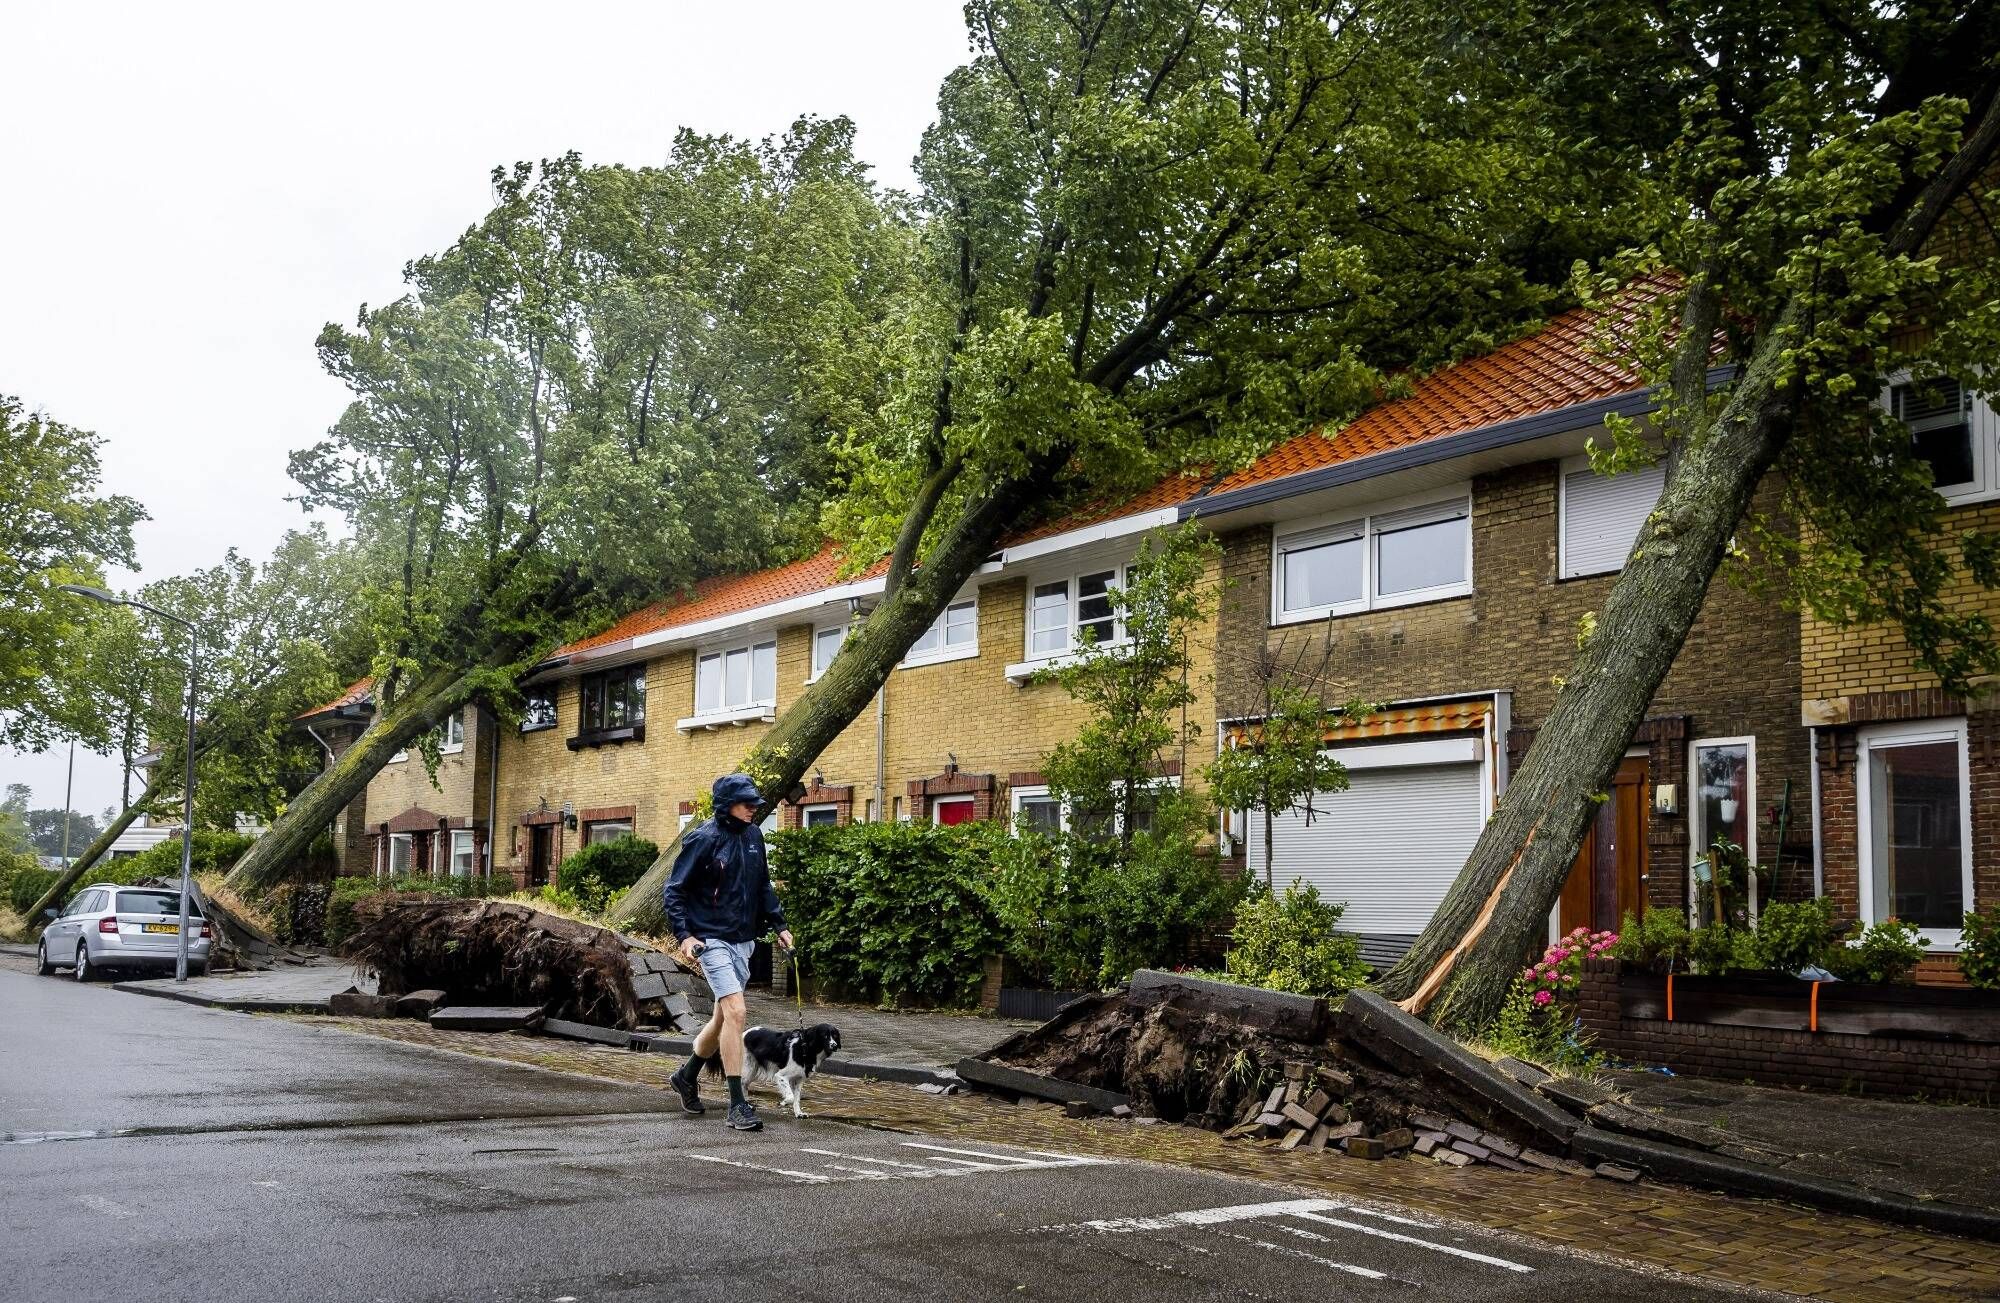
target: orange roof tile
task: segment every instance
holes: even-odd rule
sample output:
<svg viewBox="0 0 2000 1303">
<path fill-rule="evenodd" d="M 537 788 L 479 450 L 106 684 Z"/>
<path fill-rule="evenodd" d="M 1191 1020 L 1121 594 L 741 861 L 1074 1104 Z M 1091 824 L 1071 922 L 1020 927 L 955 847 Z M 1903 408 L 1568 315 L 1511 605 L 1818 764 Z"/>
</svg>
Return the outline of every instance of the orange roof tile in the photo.
<svg viewBox="0 0 2000 1303">
<path fill-rule="evenodd" d="M 1004 545 L 1012 546 L 1053 536 L 1073 530 L 1136 514 L 1179 505 L 1201 494 L 1212 475 L 1206 472 L 1188 472 L 1171 475 L 1131 497 L 1115 503 L 1095 503 L 1041 525 L 1014 534 L 1004 540 Z"/>
<path fill-rule="evenodd" d="M 372 694 L 372 676 L 364 676 L 348 686 L 340 695 L 331 701 L 302 713 L 294 718 L 303 720 L 349 706 L 357 705 L 369 700 Z"/>
<path fill-rule="evenodd" d="M 1487 353 L 1443 368 L 1416 381 L 1409 395 L 1377 405 L 1334 433 L 1308 432 L 1279 445 L 1248 467 L 1226 476 L 1209 491 L 1218 494 L 1409 445 L 1637 390 L 1643 382 L 1628 366 L 1605 355 L 1598 345 L 1607 324 L 1614 332 L 1672 285 L 1667 278 L 1640 281 L 1611 309 L 1578 308 L 1558 315 L 1538 331 Z"/>
<path fill-rule="evenodd" d="M 845 558 L 838 545 L 830 544 L 811 557 L 757 572 L 712 577 L 698 582 L 690 593 L 662 600 L 627 615 L 604 631 L 555 649 L 550 658 L 571 656 L 647 634 L 691 624 L 822 591 L 884 572 L 886 559 L 870 567 L 862 575 L 843 578 L 840 573 Z"/>
</svg>

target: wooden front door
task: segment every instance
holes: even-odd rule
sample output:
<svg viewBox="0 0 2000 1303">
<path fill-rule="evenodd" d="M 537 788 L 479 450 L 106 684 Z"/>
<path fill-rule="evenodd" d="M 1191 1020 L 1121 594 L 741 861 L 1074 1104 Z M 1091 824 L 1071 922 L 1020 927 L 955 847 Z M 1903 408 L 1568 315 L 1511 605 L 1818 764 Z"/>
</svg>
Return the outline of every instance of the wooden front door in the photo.
<svg viewBox="0 0 2000 1303">
<path fill-rule="evenodd" d="M 541 824 L 530 827 L 531 841 L 528 888 L 534 889 L 549 883 L 553 842 L 553 825 Z"/>
<path fill-rule="evenodd" d="M 1562 892 L 1559 909 L 1560 932 L 1566 934 L 1579 926 L 1599 930 L 1617 930 L 1625 914 L 1642 915 L 1645 908 L 1645 875 L 1647 871 L 1647 798 L 1650 771 L 1646 757 L 1629 757 L 1620 764 L 1609 795 L 1590 827 Z"/>
</svg>

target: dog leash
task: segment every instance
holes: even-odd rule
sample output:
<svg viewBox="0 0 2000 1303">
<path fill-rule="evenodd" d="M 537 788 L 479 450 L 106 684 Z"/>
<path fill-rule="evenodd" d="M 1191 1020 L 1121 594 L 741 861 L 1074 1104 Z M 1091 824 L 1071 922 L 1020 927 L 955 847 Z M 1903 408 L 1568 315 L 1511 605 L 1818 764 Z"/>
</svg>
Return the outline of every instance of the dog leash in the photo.
<svg viewBox="0 0 2000 1303">
<path fill-rule="evenodd" d="M 795 1030 L 804 1031 L 802 995 L 800 975 L 796 946 L 785 948 L 787 957 L 791 965 L 793 973 L 792 984 L 797 1012 L 797 1025 Z"/>
</svg>

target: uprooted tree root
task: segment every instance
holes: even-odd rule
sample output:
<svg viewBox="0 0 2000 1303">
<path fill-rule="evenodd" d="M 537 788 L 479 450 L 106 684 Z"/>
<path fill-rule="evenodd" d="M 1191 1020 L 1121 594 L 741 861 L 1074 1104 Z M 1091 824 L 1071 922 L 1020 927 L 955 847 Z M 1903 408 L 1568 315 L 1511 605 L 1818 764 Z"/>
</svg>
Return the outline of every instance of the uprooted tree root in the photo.
<svg viewBox="0 0 2000 1303">
<path fill-rule="evenodd" d="M 1286 1065 L 1303 1065 L 1308 1077 L 1321 1068 L 1335 1070 L 1354 1080 L 1346 1094 L 1349 1113 L 1373 1132 L 1408 1125 L 1411 1111 L 1448 1110 L 1449 1103 L 1426 1083 L 1386 1069 L 1381 1063 L 1339 1042 L 1308 1045 L 1252 1029 L 1188 989 L 1168 987 L 1137 996 L 1109 995 L 1072 1004 L 1062 1017 L 1013 1039 L 993 1052 L 996 1061 L 1040 1075 L 1126 1094 L 1139 1112 L 1217 1130 L 1227 1129 L 1286 1076 Z"/>
<path fill-rule="evenodd" d="M 444 990 L 454 1004 L 538 1006 L 554 1016 L 605 1027 L 630 1029 L 639 1019 L 624 942 L 615 932 L 542 912 L 518 903 L 488 900 L 435 900 L 390 904 L 350 936 L 336 952 L 376 975 L 381 993 L 399 994 L 428 989 Z"/>
</svg>

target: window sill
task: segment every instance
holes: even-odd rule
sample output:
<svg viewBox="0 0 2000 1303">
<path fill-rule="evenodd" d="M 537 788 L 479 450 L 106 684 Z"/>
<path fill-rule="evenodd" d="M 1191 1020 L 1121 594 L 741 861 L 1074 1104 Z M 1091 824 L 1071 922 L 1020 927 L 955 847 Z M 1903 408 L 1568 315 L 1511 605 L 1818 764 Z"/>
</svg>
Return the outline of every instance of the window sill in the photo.
<svg viewBox="0 0 2000 1303">
<path fill-rule="evenodd" d="M 1458 585 L 1450 587 L 1420 590 L 1391 597 L 1378 598 L 1368 605 L 1309 609 L 1300 611 L 1280 612 L 1272 622 L 1272 627 L 1313 623 L 1420 605 L 1472 597 L 1475 591 L 1474 585 Z"/>
<path fill-rule="evenodd" d="M 609 745 L 622 745 L 627 742 L 644 742 L 645 728 L 643 723 L 633 725 L 616 728 L 584 731 L 567 739 L 567 747 L 572 751 Z"/>
<path fill-rule="evenodd" d="M 751 722 L 773 722 L 775 718 L 774 705 L 758 704 L 734 710 L 698 714 L 678 720 L 675 728 L 684 733 L 699 730 L 711 730 L 727 726 L 739 727 Z"/>
<path fill-rule="evenodd" d="M 531 725 L 524 724 L 519 727 L 519 733 L 526 734 L 551 730 L 557 726 L 554 722 Z"/>
<path fill-rule="evenodd" d="M 945 651 L 913 658 L 905 658 L 899 665 L 899 670 L 976 658 L 979 654 L 977 645 L 970 647 L 956 648 Z"/>
</svg>

